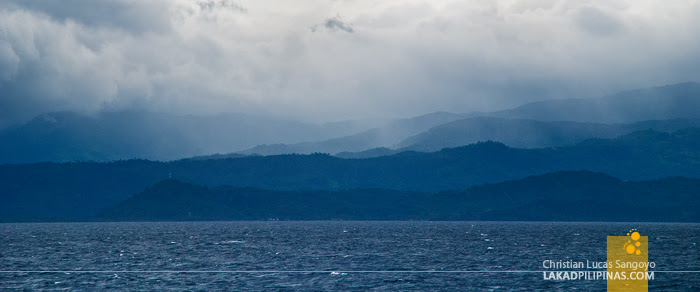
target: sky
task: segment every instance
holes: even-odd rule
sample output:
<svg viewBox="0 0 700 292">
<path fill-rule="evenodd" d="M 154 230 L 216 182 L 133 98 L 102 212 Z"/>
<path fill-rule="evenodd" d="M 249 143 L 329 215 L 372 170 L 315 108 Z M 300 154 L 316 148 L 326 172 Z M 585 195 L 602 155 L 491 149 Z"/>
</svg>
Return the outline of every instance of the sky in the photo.
<svg viewBox="0 0 700 292">
<path fill-rule="evenodd" d="M 556 98 L 597 97 L 623 90 L 700 80 L 700 1 L 616 0 L 521 0 L 413 1 L 374 0 L 293 1 L 277 0 L 236 1 L 228 0 L 0 0 L 0 127 L 26 122 L 39 114 L 58 111 L 93 113 L 103 111 L 136 110 L 195 115 L 243 113 L 319 122 L 349 119 L 408 117 L 436 111 L 465 112 L 505 109 L 532 101 Z"/>
</svg>

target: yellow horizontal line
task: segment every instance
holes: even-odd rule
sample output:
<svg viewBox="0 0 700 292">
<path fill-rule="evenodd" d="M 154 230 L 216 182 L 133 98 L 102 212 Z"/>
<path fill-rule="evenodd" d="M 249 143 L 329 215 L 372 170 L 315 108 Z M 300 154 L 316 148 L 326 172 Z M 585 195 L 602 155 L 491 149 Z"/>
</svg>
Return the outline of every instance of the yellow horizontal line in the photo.
<svg viewBox="0 0 700 292">
<path fill-rule="evenodd" d="M 155 271 L 94 271 L 84 270 L 60 271 L 56 270 L 34 271 L 19 271 L 0 271 L 0 273 L 335 273 L 417 273 L 531 273 L 554 272 L 605 272 L 605 270 L 581 271 L 479 271 L 475 270 L 469 271 L 440 271 L 436 270 L 416 271 L 405 271 L 401 270 L 387 271 L 381 271 L 377 270 L 373 271 L 362 271 L 358 270 L 354 271 L 315 271 L 293 270 L 251 270 L 217 271 L 212 270 L 188 271 L 171 270 Z M 669 273 L 698 273 L 699 271 L 650 271 L 648 272 Z"/>
</svg>

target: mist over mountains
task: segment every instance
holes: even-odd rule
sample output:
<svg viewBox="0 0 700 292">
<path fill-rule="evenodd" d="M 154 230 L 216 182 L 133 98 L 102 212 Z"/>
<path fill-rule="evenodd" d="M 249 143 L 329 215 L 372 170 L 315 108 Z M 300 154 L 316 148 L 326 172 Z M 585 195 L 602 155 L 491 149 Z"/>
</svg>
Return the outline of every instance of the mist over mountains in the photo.
<svg viewBox="0 0 700 292">
<path fill-rule="evenodd" d="M 599 98 L 589 98 L 550 100 L 526 104 L 513 109 L 486 114 L 493 117 L 531 119 L 546 121 L 563 121 L 609 123 L 628 123 L 647 120 L 683 119 L 697 119 L 700 113 L 700 83 L 687 82 L 676 84 L 626 91 Z"/>
<path fill-rule="evenodd" d="M 65 162 L 74 161 L 107 161 L 136 158 L 159 160 L 172 160 L 196 156 L 200 159 L 239 156 L 230 154 L 259 155 L 327 153 L 347 157 L 370 157 L 395 153 L 405 150 L 435 151 L 448 147 L 456 147 L 489 140 L 501 142 L 512 147 L 532 148 L 570 145 L 591 138 L 611 138 L 638 130 L 651 129 L 662 131 L 671 131 L 698 126 L 700 118 L 700 83 L 682 83 L 673 85 L 624 92 L 601 98 L 554 100 L 527 104 L 510 110 L 488 113 L 468 113 L 462 114 L 439 112 L 411 118 L 388 121 L 355 120 L 322 125 L 239 114 L 227 114 L 215 116 L 180 116 L 137 111 L 107 112 L 92 116 L 69 112 L 42 114 L 26 124 L 0 130 L 0 163 L 25 163 L 45 161 Z"/>
<path fill-rule="evenodd" d="M 73 1 L 0 0 L 0 221 L 185 220 L 554 220 L 698 222 L 700 182 L 700 69 L 700 3 L 696 1 L 431 1 L 325 1 L 306 6 L 288 1 L 176 0 L 158 1 Z"/>
<path fill-rule="evenodd" d="M 367 122 L 357 121 L 330 123 L 320 125 L 280 119 L 265 118 L 241 114 L 226 114 L 205 117 L 199 116 L 180 116 L 167 114 L 137 111 L 124 111 L 120 112 L 104 112 L 96 116 L 90 116 L 69 112 L 50 113 L 39 116 L 26 124 L 0 131 L 0 163 L 22 163 L 46 161 L 66 162 L 71 161 L 109 161 L 123 159 L 139 158 L 157 160 L 171 160 L 205 154 L 228 153 L 233 149 L 242 149 L 259 144 L 283 141 L 292 143 L 325 137 L 350 134 L 368 128 Z"/>
<path fill-rule="evenodd" d="M 444 148 L 451 148 L 475 143 L 481 141 L 499 141 L 511 147 L 522 148 L 535 148 L 572 145 L 593 138 L 613 138 L 636 131 L 651 130 L 669 132 L 692 127 L 700 127 L 700 119 L 681 119 L 645 121 L 626 124 L 611 124 L 559 121 L 555 122 L 521 119 L 515 119 L 483 118 L 469 118 L 446 123 L 432 128 L 425 132 L 408 138 L 393 147 L 402 151 L 411 150 L 427 152 L 437 151 Z"/>
<path fill-rule="evenodd" d="M 389 125 L 355 135 L 322 141 L 292 144 L 261 145 L 238 153 L 270 155 L 297 153 L 308 154 L 317 152 L 335 154 L 347 158 L 364 158 L 396 153 L 404 150 L 433 151 L 489 140 L 502 142 L 509 146 L 530 148 L 571 145 L 589 138 L 610 138 L 644 129 L 671 131 L 700 125 L 700 83 L 683 83 L 672 85 L 623 92 L 601 98 L 552 100 L 527 104 L 511 110 L 488 113 L 471 113 L 458 115 L 447 113 L 436 113 L 415 118 L 397 121 Z M 444 123 L 416 123 L 427 118 L 439 118 Z M 393 133 L 394 139 L 378 139 L 385 136 L 378 133 Z M 369 151 L 376 148 L 388 148 Z"/>
<path fill-rule="evenodd" d="M 0 131 L 0 221 L 123 220 L 226 220 L 280 218 L 287 220 L 552 220 L 630 221 L 642 218 L 626 211 L 606 216 L 607 211 L 620 208 L 638 193 L 637 208 L 659 207 L 652 220 L 697 222 L 695 191 L 700 173 L 700 85 L 686 83 L 624 93 L 598 99 L 572 99 L 531 104 L 507 111 L 477 114 L 434 113 L 412 118 L 389 121 L 351 121 L 319 125 L 242 115 L 222 115 L 210 117 L 180 116 L 142 112 L 106 112 L 94 117 L 66 112 L 41 115 L 27 124 Z M 578 216 L 573 213 L 582 208 L 597 208 L 600 212 Z M 570 120 L 559 120 L 568 109 L 572 111 Z M 623 116 L 603 118 L 620 111 Z"/>
<path fill-rule="evenodd" d="M 280 154 L 290 154 L 295 153 L 300 154 L 323 153 L 328 153 L 333 154 L 341 152 L 350 152 L 361 151 L 374 148 L 391 146 L 401 142 L 405 138 L 425 131 L 435 126 L 450 122 L 462 118 L 467 115 L 444 112 L 437 112 L 412 118 L 393 121 L 381 127 L 374 128 L 352 135 L 315 142 L 310 142 L 291 144 L 261 145 L 239 152 L 243 154 L 275 155 Z"/>
</svg>

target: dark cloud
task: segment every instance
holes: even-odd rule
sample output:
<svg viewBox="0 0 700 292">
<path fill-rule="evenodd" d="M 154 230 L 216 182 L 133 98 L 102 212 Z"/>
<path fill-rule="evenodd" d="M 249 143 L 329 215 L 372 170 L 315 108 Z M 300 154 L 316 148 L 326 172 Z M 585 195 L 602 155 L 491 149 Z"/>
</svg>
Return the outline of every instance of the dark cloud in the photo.
<svg viewBox="0 0 700 292">
<path fill-rule="evenodd" d="M 311 32 L 317 32 L 320 28 L 324 28 L 329 31 L 341 31 L 349 33 L 354 33 L 354 28 L 353 30 L 352 25 L 344 22 L 339 15 L 334 16 L 336 17 L 326 19 L 323 23 L 314 25 L 310 29 Z"/>
<path fill-rule="evenodd" d="M 344 22 L 342 20 L 339 15 L 335 17 L 331 18 L 330 18 L 325 21 L 324 25 L 327 29 L 334 30 L 341 30 L 349 33 L 353 33 L 354 31 L 351 25 Z"/>
</svg>

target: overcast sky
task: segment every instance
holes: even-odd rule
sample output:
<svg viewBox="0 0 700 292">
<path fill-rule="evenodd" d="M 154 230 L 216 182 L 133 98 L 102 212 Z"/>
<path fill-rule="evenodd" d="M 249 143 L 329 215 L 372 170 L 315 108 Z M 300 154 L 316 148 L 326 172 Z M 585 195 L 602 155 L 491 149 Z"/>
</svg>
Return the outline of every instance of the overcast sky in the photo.
<svg viewBox="0 0 700 292">
<path fill-rule="evenodd" d="M 359 118 L 404 117 L 442 110 L 460 112 L 499 109 L 541 99 L 598 96 L 621 90 L 700 80 L 700 1 L 616 0 L 587 1 L 529 0 L 420 1 L 360 0 L 338 1 L 122 0 L 16 0 L 0 0 L 0 127 L 24 121 L 44 112 L 71 110 L 90 113 L 106 110 L 140 109 L 181 114 L 201 114 L 236 112 L 323 121 Z"/>
</svg>

